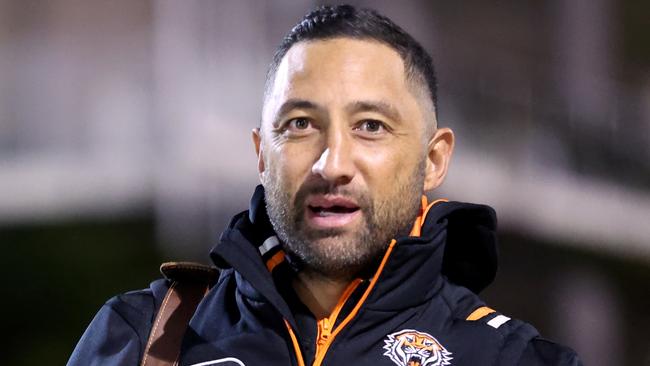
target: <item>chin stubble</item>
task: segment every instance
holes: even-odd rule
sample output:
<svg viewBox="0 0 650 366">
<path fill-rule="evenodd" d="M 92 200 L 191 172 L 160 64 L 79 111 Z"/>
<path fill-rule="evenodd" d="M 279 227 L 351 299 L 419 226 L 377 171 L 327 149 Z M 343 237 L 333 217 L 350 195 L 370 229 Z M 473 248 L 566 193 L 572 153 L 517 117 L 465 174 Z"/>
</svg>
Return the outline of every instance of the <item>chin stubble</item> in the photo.
<svg viewBox="0 0 650 366">
<path fill-rule="evenodd" d="M 366 193 L 350 191 L 342 187 L 331 187 L 324 181 L 305 183 L 298 191 L 293 200 L 276 175 L 267 170 L 263 177 L 267 210 L 271 223 L 287 254 L 303 268 L 332 279 L 351 279 L 373 266 L 384 253 L 391 240 L 408 234 L 419 212 L 424 178 L 424 159 L 414 173 L 404 182 L 394 182 L 399 186 L 393 197 L 375 200 Z M 308 228 L 305 222 L 305 200 L 309 194 L 327 194 L 338 194 L 353 198 L 362 210 L 363 223 L 357 232 L 351 233 L 341 229 L 316 230 Z"/>
</svg>

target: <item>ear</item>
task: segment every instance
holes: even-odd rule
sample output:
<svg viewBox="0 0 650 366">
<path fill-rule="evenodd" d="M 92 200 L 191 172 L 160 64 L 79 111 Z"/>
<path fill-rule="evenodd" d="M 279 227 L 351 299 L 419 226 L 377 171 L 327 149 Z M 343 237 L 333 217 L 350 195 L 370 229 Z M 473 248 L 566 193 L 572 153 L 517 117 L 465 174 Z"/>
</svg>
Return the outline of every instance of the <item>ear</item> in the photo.
<svg viewBox="0 0 650 366">
<path fill-rule="evenodd" d="M 262 138 L 260 128 L 254 128 L 252 131 L 252 139 L 254 144 L 255 150 L 258 160 L 257 168 L 260 175 L 265 171 L 265 166 L 263 158 L 262 149 Z"/>
<path fill-rule="evenodd" d="M 440 186 L 443 182 L 446 176 L 450 160 L 453 152 L 454 144 L 454 135 L 452 130 L 448 128 L 441 128 L 436 130 L 428 145 L 424 187 L 425 192 L 432 190 Z"/>
</svg>

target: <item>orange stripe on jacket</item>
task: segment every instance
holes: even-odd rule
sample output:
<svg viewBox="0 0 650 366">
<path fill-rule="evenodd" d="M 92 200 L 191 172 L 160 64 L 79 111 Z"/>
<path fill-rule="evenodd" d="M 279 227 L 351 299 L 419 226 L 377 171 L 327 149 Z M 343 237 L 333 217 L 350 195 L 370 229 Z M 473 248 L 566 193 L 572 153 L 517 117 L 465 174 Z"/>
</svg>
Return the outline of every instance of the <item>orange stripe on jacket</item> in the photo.
<svg viewBox="0 0 650 366">
<path fill-rule="evenodd" d="M 424 223 L 427 215 L 430 209 L 436 204 L 442 202 L 448 202 L 448 199 L 439 199 L 435 200 L 429 204 L 427 198 L 424 194 L 421 199 L 421 207 L 420 212 L 414 223 L 413 227 L 409 235 L 412 236 L 419 237 L 421 234 L 421 230 Z"/>
<path fill-rule="evenodd" d="M 329 347 L 337 336 L 342 330 L 356 315 L 374 287 L 386 264 L 396 244 L 396 240 L 393 238 L 380 264 L 363 295 L 347 317 L 332 332 L 326 342 L 322 345 L 318 344 L 314 359 L 313 366 L 320 366 L 322 363 Z M 426 196 L 422 196 L 420 212 L 414 223 L 410 236 L 420 236 L 422 226 L 429 211 L 434 205 L 440 202 L 446 202 L 449 200 L 443 199 L 439 199 L 434 201 L 429 204 Z M 340 310 L 353 291 L 358 286 L 361 280 L 356 278 L 346 290 L 337 304 L 336 309 L 337 309 L 334 320 L 338 314 L 338 310 Z M 304 366 L 304 362 L 298 341 L 289 323 L 285 319 L 285 324 L 290 334 L 297 357 L 299 366 Z"/>
<path fill-rule="evenodd" d="M 471 321 L 475 321 L 480 319 L 490 314 L 495 312 L 496 311 L 486 306 L 482 306 L 473 311 L 466 319 L 466 320 Z"/>
</svg>

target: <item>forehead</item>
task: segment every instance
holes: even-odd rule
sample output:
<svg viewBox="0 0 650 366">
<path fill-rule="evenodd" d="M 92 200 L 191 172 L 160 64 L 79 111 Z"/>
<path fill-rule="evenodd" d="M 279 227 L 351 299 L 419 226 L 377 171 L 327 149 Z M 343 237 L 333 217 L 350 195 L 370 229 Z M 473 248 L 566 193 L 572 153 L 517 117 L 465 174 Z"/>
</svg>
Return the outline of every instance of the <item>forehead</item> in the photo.
<svg viewBox="0 0 650 366">
<path fill-rule="evenodd" d="M 295 76 L 312 71 L 327 71 L 334 70 L 362 74 L 370 74 L 381 69 L 380 75 L 373 74 L 382 78 L 390 76 L 404 82 L 404 65 L 400 56 L 396 51 L 384 44 L 371 40 L 363 40 L 348 38 L 334 38 L 334 39 L 310 41 L 297 43 L 289 50 L 280 64 L 278 72 L 291 74 Z"/>
<path fill-rule="evenodd" d="M 397 98 L 401 104 L 405 98 L 413 98 L 407 80 L 403 61 L 398 53 L 388 46 L 376 41 L 345 38 L 333 38 L 335 39 L 299 42 L 288 51 L 278 67 L 266 102 L 271 102 L 296 97 L 321 98 L 329 102 L 352 97 L 364 99 L 389 99 L 393 101 Z"/>
</svg>

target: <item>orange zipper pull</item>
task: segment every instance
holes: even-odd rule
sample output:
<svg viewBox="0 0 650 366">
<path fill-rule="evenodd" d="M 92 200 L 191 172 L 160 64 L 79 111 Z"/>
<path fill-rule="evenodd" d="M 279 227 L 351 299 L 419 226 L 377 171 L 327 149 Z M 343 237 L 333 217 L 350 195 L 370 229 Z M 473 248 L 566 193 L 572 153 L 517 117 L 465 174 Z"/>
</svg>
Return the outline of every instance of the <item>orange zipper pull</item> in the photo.
<svg viewBox="0 0 650 366">
<path fill-rule="evenodd" d="M 334 332 L 334 326 L 339 313 L 350 296 L 362 281 L 361 279 L 356 279 L 351 282 L 345 290 L 334 309 L 331 315 L 317 321 L 318 333 L 316 343 L 315 359 L 313 365 L 314 366 L 318 366 L 320 365 L 333 338 L 332 335 Z"/>
<path fill-rule="evenodd" d="M 332 331 L 331 326 L 331 324 L 328 318 L 324 318 L 319 321 L 318 322 L 318 332 L 317 345 L 320 346 L 324 346 L 329 340 Z"/>
</svg>

